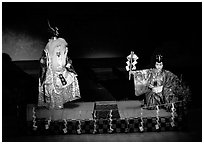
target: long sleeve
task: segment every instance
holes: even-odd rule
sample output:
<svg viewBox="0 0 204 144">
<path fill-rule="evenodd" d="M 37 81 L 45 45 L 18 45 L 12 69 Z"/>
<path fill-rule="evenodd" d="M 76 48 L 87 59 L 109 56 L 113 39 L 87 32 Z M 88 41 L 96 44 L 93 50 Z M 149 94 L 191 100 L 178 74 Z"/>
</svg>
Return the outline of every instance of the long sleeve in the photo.
<svg viewBox="0 0 204 144">
<path fill-rule="evenodd" d="M 45 51 L 44 50 L 40 59 L 40 84 L 42 85 L 45 80 L 47 68 L 47 59 Z"/>
<path fill-rule="evenodd" d="M 75 74 L 77 74 L 74 69 L 73 64 L 72 66 L 72 61 L 67 55 L 66 60 L 66 67 L 67 71 L 71 72 Z"/>
</svg>

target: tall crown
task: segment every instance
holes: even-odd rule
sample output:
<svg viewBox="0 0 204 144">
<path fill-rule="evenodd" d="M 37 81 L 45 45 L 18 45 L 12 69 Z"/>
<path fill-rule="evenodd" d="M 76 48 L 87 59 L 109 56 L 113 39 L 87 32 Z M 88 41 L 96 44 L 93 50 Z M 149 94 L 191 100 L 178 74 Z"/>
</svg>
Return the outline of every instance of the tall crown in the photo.
<svg viewBox="0 0 204 144">
<path fill-rule="evenodd" d="M 160 62 L 158 63 L 163 62 L 163 56 L 159 54 L 160 55 L 156 55 L 156 62 Z"/>
<path fill-rule="evenodd" d="M 58 31 L 59 29 L 57 27 L 53 28 L 50 26 L 49 19 L 48 21 L 49 31 L 52 35 L 52 38 L 55 39 L 59 36 L 59 32 Z"/>
</svg>

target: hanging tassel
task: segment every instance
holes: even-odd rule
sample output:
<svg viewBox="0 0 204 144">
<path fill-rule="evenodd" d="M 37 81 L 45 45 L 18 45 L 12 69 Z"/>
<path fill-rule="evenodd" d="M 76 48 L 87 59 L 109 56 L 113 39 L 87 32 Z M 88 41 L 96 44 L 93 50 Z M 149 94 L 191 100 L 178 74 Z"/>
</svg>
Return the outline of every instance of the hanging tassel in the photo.
<svg viewBox="0 0 204 144">
<path fill-rule="evenodd" d="M 127 126 L 125 130 L 126 134 L 129 130 L 129 128 L 128 125 L 129 127 L 129 122 L 127 118 L 126 120 Z"/>
<path fill-rule="evenodd" d="M 140 120 L 141 118 L 140 127 L 139 128 L 142 133 L 144 131 L 143 122 L 143 108 L 141 108 L 141 115 Z"/>
<path fill-rule="evenodd" d="M 93 134 L 97 133 L 96 132 L 96 125 L 97 127 L 96 122 L 96 112 L 95 109 L 93 114 L 94 120 L 94 127 Z"/>
<path fill-rule="evenodd" d="M 174 106 L 174 103 L 172 103 L 172 105 L 171 112 L 172 110 L 171 115 L 172 116 L 171 119 L 172 119 L 171 126 L 174 127 L 175 125 L 175 121 L 174 120 L 175 116 L 175 112 L 176 110 Z"/>
<path fill-rule="evenodd" d="M 46 125 L 45 126 L 46 131 L 48 129 L 49 129 L 50 124 L 51 120 L 51 116 L 48 120 Z"/>
<path fill-rule="evenodd" d="M 82 121 L 78 120 L 79 124 L 78 125 L 77 133 L 80 134 L 81 134 L 81 122 Z M 79 112 L 79 118 L 81 118 L 81 109 Z"/>
<path fill-rule="evenodd" d="M 109 129 L 109 133 L 112 133 L 113 132 L 112 125 L 112 110 L 110 110 L 109 117 L 109 127 L 110 125 Z"/>
<path fill-rule="evenodd" d="M 64 119 L 64 124 L 65 128 L 63 130 L 64 133 L 67 133 L 67 121 L 68 120 Z"/>
<path fill-rule="evenodd" d="M 36 116 L 35 107 L 33 107 L 33 117 L 32 115 L 33 119 L 33 129 L 34 131 L 37 130 L 36 121 Z"/>
<path fill-rule="evenodd" d="M 81 134 L 81 121 L 79 119 L 78 122 L 79 123 L 78 126 L 77 133 L 80 134 Z"/>
<path fill-rule="evenodd" d="M 127 67 L 126 65 L 126 70 L 129 71 L 129 79 L 130 81 L 131 77 L 132 70 L 136 70 L 136 66 L 135 65 L 137 64 L 137 60 L 138 58 L 136 54 L 135 55 L 133 51 L 131 51 L 131 54 L 127 56 L 127 60 L 129 61 L 126 61 Z"/>
<path fill-rule="evenodd" d="M 159 110 L 160 112 L 159 107 L 157 104 L 156 109 L 157 107 L 156 116 L 156 120 L 157 124 L 155 125 L 156 129 L 157 130 L 158 130 L 160 125 L 159 122 Z"/>
</svg>

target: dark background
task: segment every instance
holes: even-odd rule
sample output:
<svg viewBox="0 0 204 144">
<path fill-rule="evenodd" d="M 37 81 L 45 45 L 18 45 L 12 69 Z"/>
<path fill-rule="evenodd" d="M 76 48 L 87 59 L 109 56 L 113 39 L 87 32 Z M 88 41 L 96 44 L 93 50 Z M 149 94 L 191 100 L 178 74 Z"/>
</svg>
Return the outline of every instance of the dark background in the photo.
<svg viewBox="0 0 204 144">
<path fill-rule="evenodd" d="M 79 76 L 79 81 L 81 85 L 81 90 L 86 89 L 83 85 L 87 86 L 86 82 L 91 80 L 90 90 L 99 83 L 108 88 L 108 92 L 112 91 L 113 98 L 119 100 L 134 96 L 133 89 L 133 85 L 127 83 L 127 72 L 125 71 L 126 61 L 126 57 L 132 49 L 139 57 L 137 69 L 142 69 L 154 67 L 154 62 L 155 54 L 160 53 L 164 56 L 164 68 L 183 78 L 186 83 L 190 85 L 191 89 L 196 96 L 193 97 L 196 105 L 201 104 L 202 53 L 202 3 L 197 2 L 193 3 L 159 3 L 155 2 L 151 3 L 131 2 L 114 2 L 110 3 L 106 2 L 97 2 L 93 3 L 89 2 L 78 2 L 74 3 L 70 2 L 46 2 L 34 3 L 28 2 L 8 3 L 4 2 L 2 5 L 2 51 L 10 56 L 13 62 L 25 72 L 37 79 L 39 75 L 39 59 L 46 44 L 51 36 L 48 30 L 48 19 L 52 27 L 58 27 L 60 36 L 66 39 L 69 44 L 69 57 L 73 60 L 73 64 Z M 112 79 L 119 81 L 121 89 L 123 89 L 123 96 L 118 96 L 122 93 L 117 91 L 117 85 L 111 84 L 112 87 L 108 86 Z M 81 92 L 86 96 L 85 101 L 94 100 Z M 129 86 L 131 90 L 125 89 L 125 85 Z"/>
<path fill-rule="evenodd" d="M 150 57 L 155 50 L 161 50 L 166 56 L 169 63 L 175 64 L 175 62 L 181 62 L 178 64 L 187 65 L 199 65 L 201 62 L 201 58 L 202 10 L 201 3 L 147 3 L 133 2 L 101 3 L 92 3 L 88 2 L 84 3 L 73 3 L 69 2 L 65 3 L 60 2 L 58 3 L 53 2 L 47 3 L 25 3 L 21 2 L 15 3 L 4 3 L 2 8 L 3 52 L 8 52 L 11 56 L 13 60 L 38 60 L 42 51 L 50 36 L 48 32 L 48 25 L 47 20 L 49 20 L 52 27 L 58 27 L 59 29 L 60 36 L 66 39 L 69 44 L 70 56 L 73 58 L 101 58 L 126 57 L 130 52 L 130 50 L 134 50 L 136 54 L 140 57 L 141 61 L 150 61 Z M 15 42 L 12 49 L 9 44 L 12 37 Z M 28 54 L 32 51 L 32 55 Z M 22 44 L 20 46 L 16 44 Z"/>
<path fill-rule="evenodd" d="M 39 59 L 46 44 L 51 36 L 48 31 L 48 19 L 52 27 L 58 27 L 60 36 L 66 39 L 69 44 L 69 56 L 73 61 L 74 67 L 78 75 L 81 97 L 80 101 L 122 100 L 128 100 L 141 99 L 134 96 L 134 89 L 133 80 L 128 81 L 128 73 L 125 69 L 126 63 L 126 56 L 130 54 L 130 51 L 134 51 L 139 58 L 138 60 L 137 69 L 142 69 L 154 67 L 153 59 L 156 53 L 161 53 L 164 57 L 164 68 L 183 78 L 183 81 L 189 85 L 192 92 L 192 106 L 201 110 L 202 106 L 202 2 L 196 2 L 181 3 L 135 2 L 94 2 L 78 2 L 74 3 L 70 2 L 45 2 L 36 3 L 26 2 L 2 2 L 2 50 L 3 54 L 2 71 L 3 115 L 9 120 L 12 113 L 16 114 L 16 104 L 24 111 L 27 103 L 37 103 L 38 93 Z M 201 113 L 198 118 L 201 122 Z"/>
</svg>

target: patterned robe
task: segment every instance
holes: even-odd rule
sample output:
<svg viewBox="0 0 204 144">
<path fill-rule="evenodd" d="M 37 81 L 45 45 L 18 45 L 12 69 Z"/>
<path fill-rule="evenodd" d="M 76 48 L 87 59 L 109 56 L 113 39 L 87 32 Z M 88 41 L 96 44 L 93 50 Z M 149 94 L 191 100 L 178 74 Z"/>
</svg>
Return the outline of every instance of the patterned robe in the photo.
<svg viewBox="0 0 204 144">
<path fill-rule="evenodd" d="M 173 102 L 175 102 L 179 100 L 183 100 L 184 98 L 183 96 L 179 95 L 177 90 L 176 89 L 181 86 L 181 82 L 176 75 L 175 75 L 169 71 L 165 70 L 163 70 L 159 73 L 158 74 L 155 68 L 153 69 L 138 70 L 134 72 L 134 73 L 135 95 L 138 96 L 144 94 L 146 98 L 145 99 L 147 107 L 147 108 L 151 109 L 155 109 L 155 106 L 158 105 L 163 104 L 167 104 Z M 182 87 L 181 90 L 179 91 L 182 91 Z"/>
<path fill-rule="evenodd" d="M 69 101 L 72 101 L 80 98 L 79 83 L 78 85 L 77 75 L 73 68 L 71 61 L 68 57 L 67 55 L 68 51 L 67 44 L 65 40 L 61 38 L 57 38 L 59 39 L 50 39 L 44 50 L 41 59 L 40 57 L 41 72 L 40 70 L 39 87 L 38 106 L 44 106 L 50 109 L 56 109 L 63 108 L 63 104 Z"/>
</svg>

